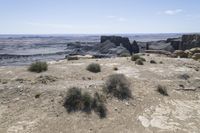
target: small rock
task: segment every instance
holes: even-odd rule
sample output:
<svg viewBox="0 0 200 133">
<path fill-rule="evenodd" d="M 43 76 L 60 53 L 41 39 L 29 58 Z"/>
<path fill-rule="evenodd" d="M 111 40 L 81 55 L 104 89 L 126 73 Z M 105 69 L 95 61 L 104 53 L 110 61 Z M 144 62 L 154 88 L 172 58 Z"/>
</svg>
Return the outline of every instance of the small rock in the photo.
<svg viewBox="0 0 200 133">
<path fill-rule="evenodd" d="M 19 101 L 20 100 L 19 96 L 18 98 L 15 98 L 14 101 Z"/>
<path fill-rule="evenodd" d="M 185 86 L 181 84 L 180 83 L 179 87 L 184 88 L 185 88 Z"/>
<path fill-rule="evenodd" d="M 115 108 L 115 111 L 118 111 L 118 108 Z"/>
<path fill-rule="evenodd" d="M 127 106 L 129 106 L 131 105 L 127 102 L 125 102 L 126 107 Z"/>
</svg>

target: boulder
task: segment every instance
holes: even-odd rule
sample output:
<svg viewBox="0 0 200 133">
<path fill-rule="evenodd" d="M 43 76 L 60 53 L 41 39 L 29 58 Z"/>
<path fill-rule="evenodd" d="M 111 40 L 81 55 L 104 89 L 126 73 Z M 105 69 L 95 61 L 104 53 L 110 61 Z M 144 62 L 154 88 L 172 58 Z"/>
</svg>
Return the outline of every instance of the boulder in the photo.
<svg viewBox="0 0 200 133">
<path fill-rule="evenodd" d="M 200 60 L 200 53 L 195 53 L 192 57 L 192 59 L 196 60 Z"/>
<path fill-rule="evenodd" d="M 189 50 L 192 54 L 192 55 L 196 53 L 200 53 L 200 47 L 198 48 L 193 48 Z"/>
<path fill-rule="evenodd" d="M 182 50 L 176 50 L 174 53 L 175 57 L 186 58 L 189 56 Z"/>
</svg>

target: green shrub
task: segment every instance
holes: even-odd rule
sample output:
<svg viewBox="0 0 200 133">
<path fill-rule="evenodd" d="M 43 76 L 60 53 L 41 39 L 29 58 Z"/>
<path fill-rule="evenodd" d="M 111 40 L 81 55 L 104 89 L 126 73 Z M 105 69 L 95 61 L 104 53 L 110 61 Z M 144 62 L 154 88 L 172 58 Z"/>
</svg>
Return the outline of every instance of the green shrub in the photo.
<svg viewBox="0 0 200 133">
<path fill-rule="evenodd" d="M 154 60 L 151 60 L 150 63 L 152 64 L 156 64 L 158 63 Z"/>
<path fill-rule="evenodd" d="M 105 118 L 107 115 L 107 109 L 104 103 L 105 101 L 105 97 L 104 99 L 103 95 L 99 95 L 99 93 L 95 93 L 94 96 L 93 105 L 92 106 L 94 110 L 99 116 L 101 118 Z"/>
<path fill-rule="evenodd" d="M 65 99 L 64 105 L 63 105 L 67 110 L 69 113 L 78 111 L 82 111 L 86 113 L 91 113 L 92 110 L 94 110 L 100 118 L 104 118 L 106 117 L 107 111 L 106 107 L 104 103 L 105 102 L 102 97 L 102 96 L 97 93 L 96 92 L 93 98 L 88 92 L 82 93 L 80 88 L 73 87 L 68 90 L 67 95 Z"/>
<path fill-rule="evenodd" d="M 168 93 L 166 87 L 161 85 L 158 85 L 157 90 L 159 93 L 165 96 L 168 96 Z"/>
<path fill-rule="evenodd" d="M 99 115 L 100 118 L 105 118 L 107 115 L 107 110 L 105 104 L 101 103 L 95 108 L 95 112 Z"/>
<path fill-rule="evenodd" d="M 83 111 L 87 112 L 91 112 L 92 108 L 93 99 L 89 93 L 87 92 L 85 92 L 82 96 L 83 107 Z"/>
<path fill-rule="evenodd" d="M 124 99 L 131 98 L 132 96 L 130 88 L 129 90 L 130 85 L 126 77 L 122 74 L 112 74 L 114 75 L 110 75 L 104 87 L 104 91 L 108 93 L 113 95 L 113 96 L 118 98 L 119 99 Z"/>
<path fill-rule="evenodd" d="M 72 87 L 74 88 L 70 88 L 67 93 L 67 96 L 64 103 L 64 106 L 67 110 L 69 112 L 75 111 L 82 110 L 83 105 L 81 104 L 83 104 L 82 101 L 82 93 L 80 88 Z"/>
<path fill-rule="evenodd" d="M 135 64 L 140 65 L 144 65 L 143 61 L 141 59 L 137 59 L 135 62 Z"/>
<path fill-rule="evenodd" d="M 135 60 L 142 58 L 138 55 L 132 55 L 131 60 L 133 61 L 137 61 Z"/>
<path fill-rule="evenodd" d="M 32 63 L 28 69 L 29 71 L 34 72 L 41 73 L 39 72 L 47 71 L 48 70 L 48 66 L 46 62 L 34 62 L 36 63 Z"/>
<path fill-rule="evenodd" d="M 88 65 L 86 69 L 91 72 L 96 73 L 101 72 L 101 68 L 99 64 L 97 63 L 92 63 Z"/>
</svg>

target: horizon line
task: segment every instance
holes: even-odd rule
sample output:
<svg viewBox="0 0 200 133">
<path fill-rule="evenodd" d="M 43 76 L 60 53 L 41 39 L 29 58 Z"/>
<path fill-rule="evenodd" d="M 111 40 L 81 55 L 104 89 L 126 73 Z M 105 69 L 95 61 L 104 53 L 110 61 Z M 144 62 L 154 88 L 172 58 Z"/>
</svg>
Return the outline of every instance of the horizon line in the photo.
<svg viewBox="0 0 200 133">
<path fill-rule="evenodd" d="M 45 34 L 41 33 L 7 33 L 3 34 L 5 33 L 0 33 L 0 35 L 133 35 L 144 34 L 142 35 L 147 34 L 200 34 L 200 32 L 141 32 L 141 33 L 139 32 L 137 33 L 49 33 Z"/>
</svg>

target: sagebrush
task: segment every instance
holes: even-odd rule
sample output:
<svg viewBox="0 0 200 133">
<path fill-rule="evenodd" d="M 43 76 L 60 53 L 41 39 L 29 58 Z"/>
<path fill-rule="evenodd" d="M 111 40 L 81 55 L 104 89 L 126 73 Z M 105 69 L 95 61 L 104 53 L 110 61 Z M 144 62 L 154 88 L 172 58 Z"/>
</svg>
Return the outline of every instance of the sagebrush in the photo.
<svg viewBox="0 0 200 133">
<path fill-rule="evenodd" d="M 48 64 L 45 62 L 36 62 L 34 63 L 33 63 L 29 66 L 28 70 L 32 72 L 36 72 L 39 73 L 45 71 L 49 70 L 48 69 Z"/>
</svg>

